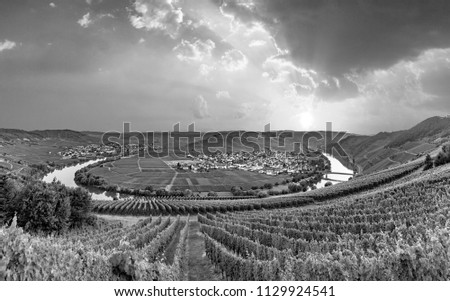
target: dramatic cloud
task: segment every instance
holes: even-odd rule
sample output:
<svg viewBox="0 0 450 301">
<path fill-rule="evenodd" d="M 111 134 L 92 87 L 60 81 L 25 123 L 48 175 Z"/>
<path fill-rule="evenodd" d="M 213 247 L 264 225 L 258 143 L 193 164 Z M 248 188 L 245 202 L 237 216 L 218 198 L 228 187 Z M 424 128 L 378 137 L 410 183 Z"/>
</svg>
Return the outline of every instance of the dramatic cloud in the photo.
<svg viewBox="0 0 450 301">
<path fill-rule="evenodd" d="M 296 62 L 304 67 L 337 76 L 356 70 L 380 68 L 386 68 L 405 58 L 415 58 L 424 50 L 431 48 L 446 47 L 450 46 L 450 24 L 448 16 L 450 9 L 450 2 L 446 0 L 427 1 L 423 0 L 404 1 L 376 0 L 357 1 L 295 0 L 274 1 L 270 0 L 255 1 L 249 8 L 237 0 L 226 0 L 219 8 L 228 15 L 245 23 L 263 22 L 276 33 L 277 41 L 289 48 L 291 56 Z"/>
<path fill-rule="evenodd" d="M 131 23 L 136 29 L 157 30 L 162 31 L 174 39 L 177 35 L 183 19 L 184 15 L 181 8 L 175 7 L 172 0 L 137 0 L 134 4 L 134 8 L 138 15 L 131 15 L 130 18 Z"/>
<path fill-rule="evenodd" d="M 6 40 L 5 39 L 2 43 L 0 40 L 0 52 L 7 50 L 10 50 L 16 47 L 16 43 L 12 41 Z"/>
<path fill-rule="evenodd" d="M 261 20 L 265 18 L 259 14 L 256 3 L 250 0 L 248 1 L 221 1 L 219 9 L 223 16 L 231 20 L 231 30 L 235 32 L 241 23 L 251 27 L 257 24 Z"/>
<path fill-rule="evenodd" d="M 208 104 L 207 102 L 202 95 L 198 95 L 195 99 L 193 105 L 193 114 L 195 118 L 199 119 L 203 119 L 209 117 L 210 117 L 210 115 L 208 109 Z"/>
<path fill-rule="evenodd" d="M 246 68 L 248 63 L 248 59 L 247 58 L 241 51 L 236 49 L 234 49 L 227 51 L 221 58 L 221 64 L 226 71 L 232 72 L 242 70 Z"/>
<path fill-rule="evenodd" d="M 316 76 L 316 72 L 312 70 L 309 70 L 296 66 L 290 61 L 286 59 L 282 56 L 270 56 L 263 64 L 263 68 L 265 72 L 264 76 L 269 77 L 272 82 L 293 82 L 307 86 L 312 88 L 316 88 L 317 84 L 314 79 Z"/>
<path fill-rule="evenodd" d="M 190 42 L 185 40 L 182 40 L 179 45 L 178 45 L 173 49 L 177 53 L 177 57 L 180 61 L 187 62 L 203 62 L 206 58 L 210 58 L 212 51 L 215 47 L 215 43 L 210 40 L 203 41 L 199 40 L 195 40 L 194 42 Z"/>
<path fill-rule="evenodd" d="M 401 130 L 431 116 L 450 113 L 450 1 L 410 0 L 406 1 L 376 0 L 353 1 L 343 0 L 188 0 L 84 0 L 78 1 L 27 1 L 25 11 L 23 1 L 0 1 L 0 64 L 1 102 L 0 119 L 4 127 L 63 128 L 106 130 L 120 125 L 123 120 L 132 121 L 136 128 L 166 130 L 176 122 L 187 123 L 195 121 L 200 130 L 250 129 L 260 130 L 269 122 L 277 129 L 322 129 L 326 121 L 332 121 L 337 128 L 358 133 L 375 133 L 381 130 Z"/>
<path fill-rule="evenodd" d="M 423 53 L 416 59 L 412 61 L 402 61 L 387 69 L 375 70 L 362 75 L 355 75 L 350 78 L 357 86 L 361 96 L 365 98 L 374 100 L 372 106 L 377 106 L 382 102 L 388 104 L 400 104 L 405 106 L 418 108 L 438 105 L 439 108 L 450 110 L 450 105 L 448 101 L 450 77 L 450 49 L 432 49 Z"/>
</svg>

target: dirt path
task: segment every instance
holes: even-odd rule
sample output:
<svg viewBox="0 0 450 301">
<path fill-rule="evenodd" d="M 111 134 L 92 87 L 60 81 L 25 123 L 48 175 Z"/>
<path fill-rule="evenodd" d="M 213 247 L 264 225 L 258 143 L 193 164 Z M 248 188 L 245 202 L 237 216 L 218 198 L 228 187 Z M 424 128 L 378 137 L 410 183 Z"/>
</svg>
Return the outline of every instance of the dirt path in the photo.
<svg viewBox="0 0 450 301">
<path fill-rule="evenodd" d="M 141 173 L 142 171 L 142 169 L 140 163 L 140 159 L 142 158 L 138 158 L 137 163 L 138 168 Z"/>
<path fill-rule="evenodd" d="M 177 248 L 180 241 L 181 231 L 185 224 L 185 222 L 181 222 L 180 226 L 179 224 L 179 229 L 176 231 L 174 236 L 169 244 L 164 250 L 163 254 L 163 259 L 166 264 L 171 265 L 173 264 L 174 256 Z"/>
<path fill-rule="evenodd" d="M 168 167 L 174 171 L 175 173 L 171 181 L 166 187 L 165 189 L 168 191 L 171 191 L 173 185 L 177 177 L 178 173 L 179 172 L 172 167 L 166 163 L 165 163 Z"/>
<path fill-rule="evenodd" d="M 221 276 L 214 271 L 214 267 L 206 255 L 205 249 L 204 240 L 199 230 L 200 226 L 196 218 L 193 217 L 190 223 L 187 246 L 188 254 L 188 281 L 217 281 L 221 280 Z"/>
</svg>

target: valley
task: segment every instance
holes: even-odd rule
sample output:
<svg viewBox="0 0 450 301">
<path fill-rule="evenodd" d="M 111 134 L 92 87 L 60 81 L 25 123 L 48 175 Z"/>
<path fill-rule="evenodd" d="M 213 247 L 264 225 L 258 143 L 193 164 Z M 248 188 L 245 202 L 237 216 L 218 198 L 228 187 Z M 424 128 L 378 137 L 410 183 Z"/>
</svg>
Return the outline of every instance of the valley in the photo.
<svg viewBox="0 0 450 301">
<path fill-rule="evenodd" d="M 88 146 L 96 142 L 55 138 L 18 137 L 2 141 L 2 161 L 9 164 L 2 168 L 3 186 L 0 208 L 4 225 L 0 230 L 0 237 L 6 244 L 8 254 L 23 254 L 11 242 L 19 242 L 31 250 L 27 255 L 27 262 L 40 266 L 39 271 L 32 267 L 20 268 L 12 258 L 1 259 L 0 277 L 9 280 L 297 280 L 448 280 L 450 273 L 448 263 L 449 245 L 444 243 L 450 235 L 447 221 L 450 216 L 449 201 L 450 166 L 447 161 L 445 128 L 407 139 L 404 133 L 379 134 L 372 137 L 349 135 L 341 142 L 350 155 L 345 159 L 324 154 L 324 166 L 331 164 L 314 188 L 282 194 L 248 195 L 244 191 L 279 191 L 302 184 L 302 178 L 295 182 L 290 174 L 271 175 L 248 170 L 211 168 L 207 171 L 193 172 L 195 158 L 184 160 L 132 156 L 126 157 L 105 157 L 101 152 L 62 159 L 62 149 L 99 150 Z M 52 200 L 59 202 L 59 195 L 73 195 L 69 201 L 82 200 L 89 203 L 89 212 L 82 226 L 71 226 L 51 237 L 26 230 L 27 225 L 9 209 L 21 203 L 21 194 L 41 186 L 43 195 L 53 195 Z M 87 195 L 76 181 L 77 174 L 85 169 L 95 180 L 106 179 L 116 191 L 92 190 Z M 50 267 L 42 254 L 51 254 L 52 261 L 60 264 L 61 273 Z M 189 191 L 193 194 L 159 194 L 158 191 Z M 218 159 L 198 160 L 200 166 L 214 162 L 221 164 Z M 426 154 L 431 154 L 432 166 L 425 165 Z M 72 220 L 70 212 L 54 211 Z M 297 168 L 308 166 L 306 158 Z M 240 154 L 229 161 L 243 160 Z M 349 177 L 354 168 L 359 170 L 355 176 Z M 244 189 L 234 195 L 237 185 Z M 33 197 L 36 203 L 46 200 Z M 88 263 L 80 270 L 82 262 Z M 317 152 L 322 148 L 318 142 Z M 334 177 L 338 180 L 328 184 Z"/>
</svg>

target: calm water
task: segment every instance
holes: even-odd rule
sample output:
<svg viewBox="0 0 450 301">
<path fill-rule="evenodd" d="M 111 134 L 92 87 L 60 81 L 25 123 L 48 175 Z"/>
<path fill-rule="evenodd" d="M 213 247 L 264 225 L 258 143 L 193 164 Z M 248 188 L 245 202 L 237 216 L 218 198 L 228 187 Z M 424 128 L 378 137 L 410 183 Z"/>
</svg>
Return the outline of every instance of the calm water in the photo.
<svg viewBox="0 0 450 301">
<path fill-rule="evenodd" d="M 331 164 L 331 172 L 347 173 L 352 174 L 353 174 L 353 170 L 349 169 L 345 166 L 338 160 L 332 156 L 328 154 L 325 153 L 324 156 L 326 156 L 329 160 Z M 329 175 L 329 178 L 338 180 L 343 181 L 348 181 L 349 178 L 353 176 L 349 175 L 339 175 L 331 174 L 333 175 Z M 317 188 L 323 188 L 325 184 L 325 183 L 330 182 L 334 184 L 341 183 L 338 181 L 333 181 L 324 179 L 320 183 L 316 184 Z"/>
<path fill-rule="evenodd" d="M 98 160 L 93 160 L 82 163 L 72 166 L 66 167 L 62 169 L 54 171 L 44 176 L 43 181 L 47 183 L 51 183 L 55 179 L 63 184 L 68 187 L 74 188 L 78 187 L 74 180 L 75 174 L 77 171 L 91 164 L 101 161 L 103 159 L 96 159 Z M 96 200 L 113 200 L 113 197 L 117 195 L 116 193 L 105 192 L 99 189 L 91 188 L 86 189 L 92 194 L 92 198 Z"/>
<path fill-rule="evenodd" d="M 91 164 L 101 161 L 103 159 L 98 159 L 89 161 L 72 166 L 66 167 L 62 169 L 54 171 L 46 175 L 43 179 L 44 182 L 51 183 L 55 179 L 68 187 L 75 188 L 79 186 L 74 182 L 75 172 Z M 93 188 L 88 188 L 88 191 L 92 193 L 92 198 L 96 200 L 113 200 L 114 196 L 121 197 L 115 193 L 105 192 L 101 190 Z M 349 169 L 342 164 L 335 158 L 327 154 L 323 154 L 331 161 L 331 172 L 349 173 L 353 174 L 353 171 Z M 351 176 L 347 175 L 329 175 L 330 178 L 343 181 L 347 181 Z M 333 185 L 339 183 L 338 181 L 323 180 L 317 184 L 317 188 L 321 188 L 324 187 L 325 183 L 329 181 L 333 183 Z"/>
</svg>

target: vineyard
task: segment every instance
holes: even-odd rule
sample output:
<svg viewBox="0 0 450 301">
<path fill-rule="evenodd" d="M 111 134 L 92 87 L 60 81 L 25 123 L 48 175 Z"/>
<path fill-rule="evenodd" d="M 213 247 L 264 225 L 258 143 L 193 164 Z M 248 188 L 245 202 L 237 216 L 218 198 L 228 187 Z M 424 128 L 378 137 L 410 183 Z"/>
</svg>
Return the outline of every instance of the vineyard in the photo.
<svg viewBox="0 0 450 301">
<path fill-rule="evenodd" d="M 98 226 L 70 232 L 63 236 L 49 237 L 31 236 L 15 226 L 15 221 L 9 228 L 0 228 L 0 280 L 183 280 L 186 276 L 186 240 L 189 227 L 189 218 L 173 217 L 164 218 L 160 216 L 142 220 L 132 226 L 125 227 L 118 223 L 103 222 Z"/>
<path fill-rule="evenodd" d="M 252 210 L 267 209 L 274 209 L 288 207 L 298 207 L 313 203 L 314 201 L 319 202 L 333 198 L 343 196 L 373 188 L 386 184 L 403 177 L 415 171 L 421 167 L 422 163 L 417 163 L 403 166 L 370 175 L 359 177 L 353 180 L 336 185 L 289 196 L 284 196 L 264 199 L 246 198 L 242 197 L 231 199 L 214 198 L 204 199 L 155 198 L 136 197 L 125 200 L 109 201 L 94 201 L 93 210 L 98 213 L 103 214 L 140 215 L 144 216 L 153 215 L 189 214 Z"/>
<path fill-rule="evenodd" d="M 233 280 L 413 280 L 450 280 L 450 231 L 449 224 L 450 208 L 449 195 L 450 174 L 444 177 L 441 176 L 377 193 L 369 197 L 322 206 L 309 210 L 300 209 L 280 210 L 199 215 L 201 229 L 205 236 L 206 250 L 208 256 L 226 279 Z"/>
<path fill-rule="evenodd" d="M 443 166 L 423 171 L 420 163 L 411 163 L 325 188 L 287 196 L 257 199 L 218 199 L 136 198 L 118 201 L 93 201 L 93 211 L 102 214 L 107 214 L 114 220 L 114 215 L 145 216 L 126 227 L 120 222 L 99 218 L 95 224 L 54 236 L 47 236 L 26 233 L 13 222 L 11 226 L 0 228 L 0 280 L 186 280 L 190 279 L 330 281 L 343 280 L 450 280 L 450 167 Z"/>
<path fill-rule="evenodd" d="M 179 215 L 213 212 L 242 211 L 247 210 L 255 210 L 302 206 L 313 202 L 312 198 L 300 197 L 289 199 L 253 199 L 221 200 L 189 200 L 173 198 L 169 199 L 143 198 L 131 198 L 127 200 L 111 201 L 94 201 L 93 210 L 98 213 L 103 214 L 137 215 L 140 216 L 157 215 L 161 214 L 166 215 L 181 214 Z"/>
</svg>

